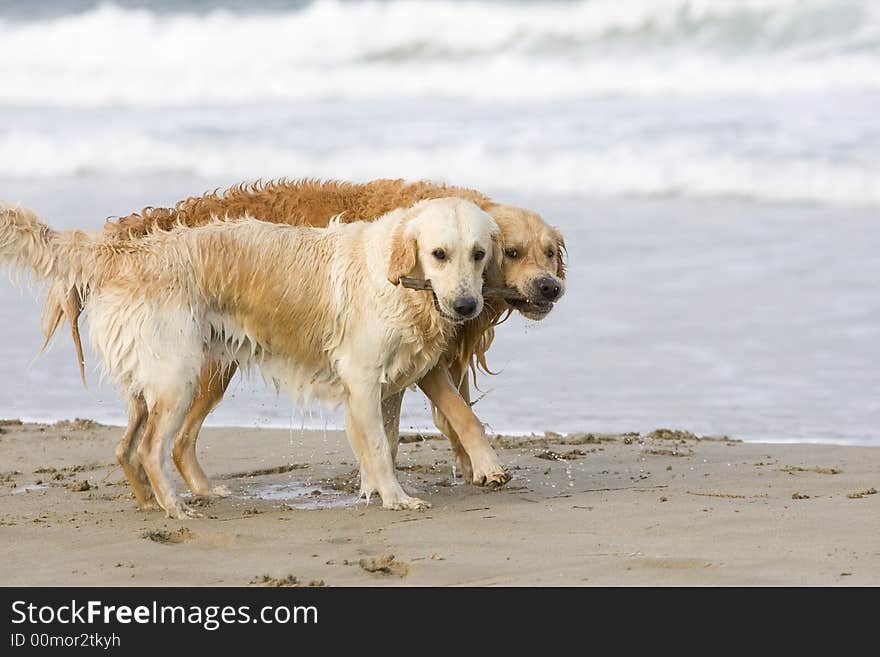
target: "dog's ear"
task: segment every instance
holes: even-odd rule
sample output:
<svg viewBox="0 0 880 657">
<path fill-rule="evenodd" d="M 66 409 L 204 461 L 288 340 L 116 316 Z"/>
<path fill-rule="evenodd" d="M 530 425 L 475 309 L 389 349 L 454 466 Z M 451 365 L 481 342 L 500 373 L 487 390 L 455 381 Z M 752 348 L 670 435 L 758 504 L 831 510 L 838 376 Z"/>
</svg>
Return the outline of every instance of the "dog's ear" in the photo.
<svg viewBox="0 0 880 657">
<path fill-rule="evenodd" d="M 388 279 L 391 284 L 398 285 L 401 278 L 405 277 L 412 272 L 416 265 L 417 242 L 415 237 L 406 235 L 406 229 L 408 225 L 408 217 L 405 216 L 399 221 L 392 234 L 388 272 Z"/>
<path fill-rule="evenodd" d="M 485 278 L 487 285 L 495 287 L 505 287 L 505 282 L 503 274 L 504 250 L 503 237 L 499 228 L 491 234 L 492 242 L 492 251 L 485 270 Z"/>
<path fill-rule="evenodd" d="M 565 260 L 567 260 L 567 249 L 564 238 L 559 230 L 555 228 L 552 228 L 552 234 L 556 243 L 557 261 L 557 274 L 560 279 L 565 279 Z"/>
</svg>

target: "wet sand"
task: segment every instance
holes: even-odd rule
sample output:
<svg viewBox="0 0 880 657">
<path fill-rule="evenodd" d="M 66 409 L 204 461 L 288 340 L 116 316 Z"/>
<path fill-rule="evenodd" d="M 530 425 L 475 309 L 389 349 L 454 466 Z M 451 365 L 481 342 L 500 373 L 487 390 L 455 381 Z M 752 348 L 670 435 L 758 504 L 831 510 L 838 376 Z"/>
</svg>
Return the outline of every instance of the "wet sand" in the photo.
<svg viewBox="0 0 880 657">
<path fill-rule="evenodd" d="M 122 429 L 85 422 L 52 425 L 0 424 L 0 585 L 268 585 L 313 584 L 358 586 L 407 585 L 880 585 L 880 447 L 747 443 L 675 433 L 604 436 L 587 434 L 493 439 L 513 480 L 495 492 L 453 481 L 449 445 L 438 437 L 419 438 L 401 445 L 398 475 L 407 490 L 434 503 L 424 512 L 392 512 L 356 499 L 355 463 L 343 434 L 259 429 L 205 429 L 199 455 L 211 477 L 233 489 L 232 498 L 196 501 L 206 517 L 183 522 L 138 510 L 112 454 Z"/>
</svg>

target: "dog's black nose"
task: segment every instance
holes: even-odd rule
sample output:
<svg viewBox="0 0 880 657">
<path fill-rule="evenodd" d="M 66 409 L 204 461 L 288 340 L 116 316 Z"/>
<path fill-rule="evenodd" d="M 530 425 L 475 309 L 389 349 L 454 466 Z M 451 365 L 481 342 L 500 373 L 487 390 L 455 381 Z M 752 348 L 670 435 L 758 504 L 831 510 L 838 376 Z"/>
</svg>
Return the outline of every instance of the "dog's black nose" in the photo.
<svg viewBox="0 0 880 657">
<path fill-rule="evenodd" d="M 535 286 L 545 300 L 554 301 L 558 298 L 561 288 L 560 284 L 552 278 L 548 277 L 542 277 L 535 282 Z"/>
<path fill-rule="evenodd" d="M 453 302 L 453 308 L 457 314 L 463 317 L 468 317 L 473 314 L 477 306 L 477 300 L 472 297 L 460 297 Z"/>
</svg>

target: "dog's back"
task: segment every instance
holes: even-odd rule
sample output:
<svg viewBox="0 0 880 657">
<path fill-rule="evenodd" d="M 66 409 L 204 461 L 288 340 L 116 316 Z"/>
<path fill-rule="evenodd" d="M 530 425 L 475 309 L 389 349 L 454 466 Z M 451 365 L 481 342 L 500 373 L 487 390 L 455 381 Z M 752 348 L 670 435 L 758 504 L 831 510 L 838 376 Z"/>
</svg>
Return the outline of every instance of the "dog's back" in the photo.
<svg viewBox="0 0 880 657">
<path fill-rule="evenodd" d="M 494 204 L 486 196 L 474 190 L 421 181 L 409 183 L 401 179 L 382 179 L 360 184 L 340 181 L 301 180 L 289 181 L 284 179 L 265 183 L 239 184 L 222 191 L 217 191 L 179 201 L 173 208 L 149 207 L 115 221 L 107 221 L 104 228 L 106 234 L 121 240 L 136 239 L 156 230 L 170 230 L 179 225 L 193 227 L 207 224 L 217 219 L 236 219 L 246 216 L 267 222 L 324 227 L 337 215 L 342 222 L 371 221 L 397 208 L 407 208 L 421 201 L 454 196 L 470 201 L 484 210 Z"/>
<path fill-rule="evenodd" d="M 425 361 L 415 369 L 422 371 L 435 363 L 453 330 L 432 316 L 429 295 L 393 287 L 368 268 L 367 252 L 385 250 L 378 245 L 389 240 L 391 227 L 399 220 L 402 211 L 373 223 L 337 224 L 325 229 L 271 224 L 259 221 L 215 222 L 201 227 L 152 233 L 122 249 L 101 248 L 100 282 L 88 284 L 92 344 L 116 379 L 124 385 L 159 374 L 146 368 L 153 355 L 174 350 L 174 360 L 184 368 L 172 374 L 178 381 L 196 381 L 204 347 L 215 361 L 247 367 L 257 365 L 297 398 L 315 397 L 339 403 L 342 394 L 332 370 L 344 342 L 364 331 L 404 331 L 406 336 L 392 339 L 376 367 L 393 381 L 413 366 L 387 364 Z M 420 301 L 399 306 L 401 297 Z"/>
<path fill-rule="evenodd" d="M 124 385 L 140 388 L 152 377 L 167 375 L 150 367 L 154 354 L 164 354 L 162 368 L 169 362 L 179 363 L 181 369 L 167 374 L 188 385 L 197 380 L 205 348 L 217 361 L 245 366 L 262 365 L 274 373 L 295 363 L 299 379 L 314 379 L 318 387 L 323 378 L 319 373 L 327 368 L 326 349 L 328 326 L 338 314 L 332 287 L 332 255 L 337 249 L 341 231 L 275 225 L 249 220 L 150 234 L 121 253 L 106 249 L 103 266 L 105 271 L 99 282 L 88 287 L 91 341 L 115 379 Z M 284 354 L 285 364 L 271 362 L 274 354 Z"/>
<path fill-rule="evenodd" d="M 382 179 L 360 184 L 337 181 L 304 180 L 292 181 L 282 179 L 265 183 L 243 184 L 180 201 L 172 208 L 148 207 L 137 213 L 105 223 L 104 235 L 123 249 L 128 242 L 158 231 L 168 231 L 180 226 L 196 227 L 206 225 L 218 219 L 238 219 L 245 216 L 268 222 L 295 225 L 325 227 L 334 216 L 344 223 L 374 220 L 397 208 L 408 208 L 421 201 L 452 196 L 468 200 L 484 210 L 494 205 L 488 197 L 474 190 L 422 181 L 409 183 L 401 179 Z M 44 305 L 42 328 L 45 339 L 44 346 L 48 345 L 58 327 L 66 320 L 70 323 L 74 345 L 77 351 L 81 376 L 85 382 L 83 358 L 79 335 L 78 320 L 83 301 L 80 294 L 66 286 L 59 279 L 50 288 Z M 487 304 L 487 312 L 460 332 L 464 359 L 469 360 L 474 349 L 481 353 L 477 360 L 484 361 L 482 354 L 491 342 L 493 325 L 500 317 L 505 307 L 502 303 Z"/>
</svg>

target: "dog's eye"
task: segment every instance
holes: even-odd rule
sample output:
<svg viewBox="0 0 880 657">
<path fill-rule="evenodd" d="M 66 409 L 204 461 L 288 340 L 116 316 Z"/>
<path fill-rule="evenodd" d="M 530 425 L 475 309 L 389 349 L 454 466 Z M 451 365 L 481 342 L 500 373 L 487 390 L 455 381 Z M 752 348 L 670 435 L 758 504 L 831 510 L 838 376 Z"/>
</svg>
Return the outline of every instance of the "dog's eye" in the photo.
<svg viewBox="0 0 880 657">
<path fill-rule="evenodd" d="M 476 250 L 473 255 L 474 261 L 479 262 L 483 260 L 485 256 L 485 251 L 481 250 Z"/>
<path fill-rule="evenodd" d="M 547 250 L 546 255 L 551 259 L 555 257 L 555 253 L 553 249 L 552 248 Z"/>
<path fill-rule="evenodd" d="M 446 260 L 447 256 L 445 251 L 442 249 L 437 249 L 433 250 L 432 254 L 437 260 L 442 261 Z"/>
<path fill-rule="evenodd" d="M 505 255 L 509 258 L 513 259 L 517 259 L 520 255 L 518 249 L 512 248 L 505 250 Z"/>
</svg>

